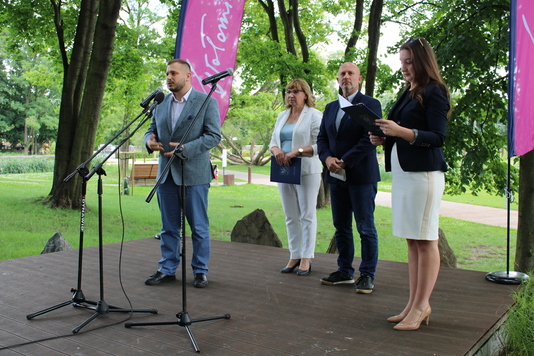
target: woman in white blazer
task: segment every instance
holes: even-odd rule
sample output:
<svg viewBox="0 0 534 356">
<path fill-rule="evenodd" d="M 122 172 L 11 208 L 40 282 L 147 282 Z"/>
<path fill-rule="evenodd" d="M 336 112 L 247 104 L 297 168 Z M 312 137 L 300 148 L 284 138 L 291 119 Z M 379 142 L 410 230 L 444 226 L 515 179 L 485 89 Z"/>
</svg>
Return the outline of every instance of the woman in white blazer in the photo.
<svg viewBox="0 0 534 356">
<path fill-rule="evenodd" d="M 311 260 L 314 256 L 317 227 L 316 211 L 317 197 L 321 181 L 322 165 L 317 155 L 317 147 L 316 143 L 322 117 L 322 113 L 315 108 L 315 99 L 307 82 L 301 79 L 295 79 L 287 85 L 285 92 L 286 110 L 279 114 L 274 129 L 269 147 L 278 164 L 285 165 L 290 165 L 293 158 L 302 157 L 302 176 L 300 185 L 294 184 L 278 183 L 279 190 L 286 219 L 286 226 L 290 256 L 289 261 L 280 273 L 291 273 L 297 268 L 296 274 L 300 276 L 308 275 L 311 271 Z"/>
</svg>

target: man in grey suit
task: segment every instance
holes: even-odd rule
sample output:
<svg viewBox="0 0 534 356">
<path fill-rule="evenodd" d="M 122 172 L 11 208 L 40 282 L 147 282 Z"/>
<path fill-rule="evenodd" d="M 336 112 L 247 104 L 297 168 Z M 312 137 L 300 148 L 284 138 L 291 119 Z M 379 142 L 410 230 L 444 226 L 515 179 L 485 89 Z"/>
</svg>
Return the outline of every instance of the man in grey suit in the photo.
<svg viewBox="0 0 534 356">
<path fill-rule="evenodd" d="M 208 213 L 208 192 L 213 175 L 210 160 L 209 150 L 217 145 L 221 139 L 220 128 L 220 116 L 216 99 L 210 97 L 203 111 L 199 113 L 200 108 L 206 99 L 206 95 L 194 89 L 191 84 L 191 67 L 185 60 L 174 59 L 167 62 L 166 83 L 171 93 L 165 96 L 165 100 L 155 108 L 150 126 L 145 135 L 145 144 L 149 152 L 160 151 L 158 174 L 158 179 L 178 145 L 183 150 L 185 159 L 174 159 L 170 169 L 163 178 L 157 192 L 162 224 L 160 243 L 162 257 L 159 262 L 159 270 L 144 282 L 148 285 L 155 285 L 176 280 L 175 274 L 180 261 L 181 201 L 181 190 L 183 184 L 186 188 L 185 215 L 191 231 L 193 250 L 191 262 L 194 278 L 193 285 L 199 289 L 207 286 L 208 263 L 210 256 L 210 239 Z M 199 115 L 184 142 L 179 142 L 197 114 Z M 182 162 L 184 171 L 182 176 Z"/>
</svg>

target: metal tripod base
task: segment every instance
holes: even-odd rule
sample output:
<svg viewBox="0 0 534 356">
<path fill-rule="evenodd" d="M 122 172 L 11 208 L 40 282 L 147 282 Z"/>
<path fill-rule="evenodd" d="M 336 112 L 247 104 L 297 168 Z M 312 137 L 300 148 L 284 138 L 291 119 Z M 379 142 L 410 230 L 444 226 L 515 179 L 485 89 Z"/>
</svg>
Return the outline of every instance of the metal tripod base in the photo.
<svg viewBox="0 0 534 356">
<path fill-rule="evenodd" d="M 143 326 L 166 325 L 176 325 L 181 326 L 185 328 L 193 345 L 196 353 L 200 352 L 198 345 L 190 329 L 190 326 L 192 323 L 199 322 L 209 321 L 221 319 L 230 319 L 230 314 L 226 314 L 221 316 L 212 317 L 196 319 L 191 319 L 189 315 L 185 310 L 176 314 L 177 320 L 170 322 L 161 322 L 139 323 L 125 323 L 125 327 L 129 328 L 133 326 Z"/>
<path fill-rule="evenodd" d="M 521 272 L 511 271 L 495 271 L 486 274 L 486 280 L 496 283 L 505 284 L 520 284 L 527 281 L 530 277 L 526 274 Z"/>
<path fill-rule="evenodd" d="M 61 303 L 56 305 L 28 315 L 26 317 L 29 321 L 35 317 L 63 307 L 72 304 L 88 303 L 96 306 L 97 302 L 91 301 L 86 300 L 84 295 L 82 291 L 80 290 L 71 289 L 71 293 L 74 293 L 71 300 Z"/>
<path fill-rule="evenodd" d="M 28 315 L 25 317 L 29 320 L 35 317 L 72 304 L 75 307 L 94 310 L 96 312 L 80 325 L 72 330 L 73 333 L 77 333 L 86 325 L 99 316 L 111 312 L 115 312 L 132 313 L 136 312 L 158 314 L 158 309 L 124 309 L 109 305 L 103 300 L 97 302 L 86 300 L 81 290 L 72 289 L 73 295 L 72 299 L 68 301 L 59 304 Z"/>
</svg>

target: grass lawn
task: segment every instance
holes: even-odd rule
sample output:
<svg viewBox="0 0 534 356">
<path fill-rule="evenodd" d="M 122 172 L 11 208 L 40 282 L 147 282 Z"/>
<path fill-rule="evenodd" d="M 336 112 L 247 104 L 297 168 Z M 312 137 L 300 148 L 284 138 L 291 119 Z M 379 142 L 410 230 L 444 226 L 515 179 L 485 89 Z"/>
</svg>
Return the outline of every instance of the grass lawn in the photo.
<svg viewBox="0 0 534 356">
<path fill-rule="evenodd" d="M 49 209 L 39 201 L 50 192 L 52 173 L 21 174 L 0 175 L 0 200 L 2 204 L 0 219 L 2 226 L 0 230 L 0 260 L 39 254 L 49 238 L 59 231 L 75 248 L 79 247 L 80 211 Z M 156 197 L 148 204 L 145 200 L 153 187 L 135 186 L 134 195 L 119 195 L 117 168 L 113 165 L 106 165 L 107 176 L 103 176 L 103 241 L 107 243 L 151 237 L 160 230 L 160 219 Z M 255 209 L 263 209 L 286 249 L 287 243 L 283 211 L 276 186 L 248 185 L 225 186 L 218 184 L 210 188 L 209 210 L 212 238 L 229 241 L 231 232 L 236 222 Z M 460 268 L 489 272 L 506 268 L 506 229 L 442 217 L 441 227 L 457 257 Z M 379 236 L 380 259 L 407 262 L 405 240 L 391 236 L 391 209 L 377 206 L 375 217 Z M 98 245 L 97 175 L 88 182 L 84 238 L 86 246 Z M 330 208 L 318 209 L 318 221 L 317 252 L 325 252 L 334 233 Z M 267 173 L 269 167 L 254 167 L 253 173 Z M 515 245 L 516 230 L 511 231 L 512 240 Z M 242 166 L 227 168 L 233 170 L 248 169 Z M 512 260 L 515 246 L 511 246 Z M 220 180 L 222 180 L 222 169 L 220 169 Z M 335 266 L 335 256 L 331 264 Z"/>
</svg>

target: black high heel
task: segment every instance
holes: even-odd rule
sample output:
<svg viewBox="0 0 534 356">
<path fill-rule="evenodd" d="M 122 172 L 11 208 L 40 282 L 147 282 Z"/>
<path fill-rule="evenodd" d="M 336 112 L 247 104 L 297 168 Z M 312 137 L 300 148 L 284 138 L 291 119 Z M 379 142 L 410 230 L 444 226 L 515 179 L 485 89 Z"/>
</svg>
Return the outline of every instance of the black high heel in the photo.
<svg viewBox="0 0 534 356">
<path fill-rule="evenodd" d="M 279 272 L 284 273 L 292 273 L 296 268 L 300 266 L 300 260 L 301 262 L 300 258 L 295 265 L 291 267 L 286 267 L 284 268 Z"/>
<path fill-rule="evenodd" d="M 303 270 L 299 269 L 298 268 L 296 272 L 297 276 L 304 276 L 308 275 L 311 271 L 311 260 L 310 262 L 309 269 L 307 270 Z"/>
</svg>

